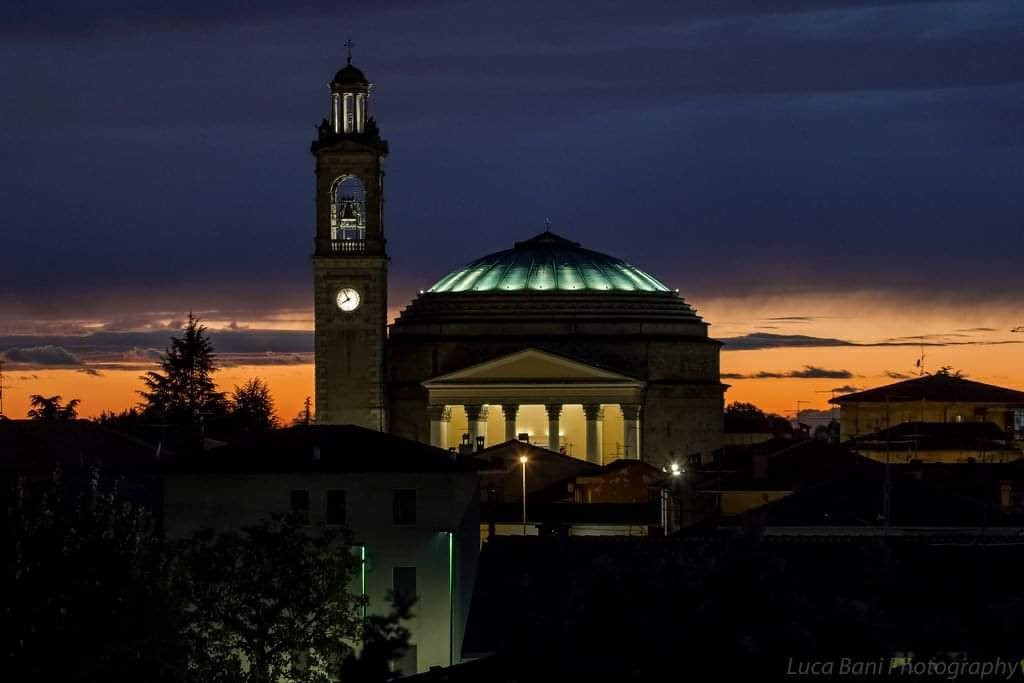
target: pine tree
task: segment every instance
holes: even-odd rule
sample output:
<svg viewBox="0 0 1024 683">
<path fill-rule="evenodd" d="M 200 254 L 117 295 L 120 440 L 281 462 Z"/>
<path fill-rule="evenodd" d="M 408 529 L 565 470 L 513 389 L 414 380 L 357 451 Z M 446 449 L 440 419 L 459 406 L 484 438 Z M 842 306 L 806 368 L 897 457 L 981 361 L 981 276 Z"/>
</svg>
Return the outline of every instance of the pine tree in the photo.
<svg viewBox="0 0 1024 683">
<path fill-rule="evenodd" d="M 231 399 L 231 417 L 244 432 L 258 432 L 273 429 L 278 426 L 279 421 L 275 413 L 275 406 L 268 385 L 260 377 L 254 377 L 241 386 L 235 386 Z"/>
<path fill-rule="evenodd" d="M 220 416 L 225 413 L 226 405 L 223 393 L 217 391 L 212 375 L 218 370 L 214 349 L 206 330 L 197 318 L 190 313 L 182 337 L 171 337 L 171 343 L 161 358 L 159 371 L 150 371 L 141 377 L 148 390 L 139 392 L 143 398 L 142 409 L 149 418 L 157 417 L 171 423 L 199 423 L 205 416 Z"/>
</svg>

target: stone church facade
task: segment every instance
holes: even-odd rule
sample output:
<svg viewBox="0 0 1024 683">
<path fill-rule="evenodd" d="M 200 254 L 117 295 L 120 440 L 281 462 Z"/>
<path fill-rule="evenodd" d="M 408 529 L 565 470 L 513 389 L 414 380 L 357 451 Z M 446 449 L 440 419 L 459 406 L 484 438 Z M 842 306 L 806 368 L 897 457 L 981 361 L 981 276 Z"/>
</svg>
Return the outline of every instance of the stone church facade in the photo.
<svg viewBox="0 0 1024 683">
<path fill-rule="evenodd" d="M 719 381 L 719 342 L 708 337 L 708 325 L 676 292 L 635 266 L 547 231 L 452 271 L 408 304 L 391 326 L 387 325 L 387 264 L 382 215 L 384 189 L 382 167 L 388 148 L 368 110 L 371 84 L 350 62 L 330 83 L 330 117 L 323 121 L 311 149 L 316 159 L 317 225 L 314 258 L 316 421 L 329 424 L 355 424 L 447 448 L 485 445 L 518 438 L 599 463 L 622 457 L 641 459 L 660 466 L 708 456 L 721 445 L 724 385 Z"/>
</svg>

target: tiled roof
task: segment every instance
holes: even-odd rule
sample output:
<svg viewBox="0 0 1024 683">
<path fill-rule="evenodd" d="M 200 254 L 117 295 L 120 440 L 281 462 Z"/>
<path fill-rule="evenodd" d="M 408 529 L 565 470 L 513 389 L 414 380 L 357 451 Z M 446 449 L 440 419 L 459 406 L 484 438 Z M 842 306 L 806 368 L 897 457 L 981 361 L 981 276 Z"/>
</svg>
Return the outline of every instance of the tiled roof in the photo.
<svg viewBox="0 0 1024 683">
<path fill-rule="evenodd" d="M 156 449 L 154 445 L 129 437 L 87 420 L 48 421 L 26 420 L 0 420 L 0 468 L 52 470 L 57 464 L 66 469 L 102 466 L 130 466 L 151 465 L 156 463 Z"/>
<path fill-rule="evenodd" d="M 998 403 L 1018 403 L 1024 406 L 1024 392 L 974 381 L 948 374 L 940 373 L 932 375 L 928 375 L 833 398 L 830 402 L 841 405 L 863 402 L 874 403 L 916 401 Z"/>
</svg>

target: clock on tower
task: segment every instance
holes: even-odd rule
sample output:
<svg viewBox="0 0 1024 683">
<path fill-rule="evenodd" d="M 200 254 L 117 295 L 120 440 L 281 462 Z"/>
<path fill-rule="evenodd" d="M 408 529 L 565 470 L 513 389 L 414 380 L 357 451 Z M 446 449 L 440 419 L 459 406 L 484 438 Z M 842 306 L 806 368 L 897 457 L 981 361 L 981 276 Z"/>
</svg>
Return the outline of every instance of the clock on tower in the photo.
<svg viewBox="0 0 1024 683">
<path fill-rule="evenodd" d="M 315 386 L 317 422 L 327 424 L 353 424 L 382 431 L 386 429 L 384 374 L 384 348 L 387 318 L 387 258 L 382 227 L 383 160 L 389 150 L 368 110 L 371 85 L 361 71 L 352 65 L 350 53 L 347 65 L 335 74 L 330 84 L 330 115 L 321 122 L 311 150 L 316 160 L 316 235 L 313 259 L 315 308 Z"/>
</svg>

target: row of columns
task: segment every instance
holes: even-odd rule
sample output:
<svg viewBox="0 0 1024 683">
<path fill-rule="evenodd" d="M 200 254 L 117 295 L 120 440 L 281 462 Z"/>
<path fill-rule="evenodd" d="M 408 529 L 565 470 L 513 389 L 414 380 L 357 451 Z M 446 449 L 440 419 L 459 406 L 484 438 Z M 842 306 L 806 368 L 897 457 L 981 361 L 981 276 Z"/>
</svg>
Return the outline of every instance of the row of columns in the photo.
<svg viewBox="0 0 1024 683">
<path fill-rule="evenodd" d="M 589 462 L 600 464 L 603 451 L 603 428 L 604 410 L 600 404 L 583 404 L 586 427 L 585 432 L 585 455 Z M 624 422 L 624 459 L 640 459 L 640 404 L 620 404 Z M 430 421 L 430 444 L 444 449 L 449 441 L 448 430 L 451 418 L 451 410 L 445 405 L 428 405 L 428 414 Z M 468 422 L 467 430 L 470 444 L 476 445 L 478 437 L 486 435 L 489 406 L 480 404 L 466 404 L 464 407 Z M 548 449 L 558 453 L 560 447 L 560 420 L 563 404 L 559 403 L 545 404 L 548 420 Z M 516 420 L 520 404 L 501 404 L 504 420 L 504 441 L 514 440 L 518 437 Z"/>
</svg>

